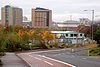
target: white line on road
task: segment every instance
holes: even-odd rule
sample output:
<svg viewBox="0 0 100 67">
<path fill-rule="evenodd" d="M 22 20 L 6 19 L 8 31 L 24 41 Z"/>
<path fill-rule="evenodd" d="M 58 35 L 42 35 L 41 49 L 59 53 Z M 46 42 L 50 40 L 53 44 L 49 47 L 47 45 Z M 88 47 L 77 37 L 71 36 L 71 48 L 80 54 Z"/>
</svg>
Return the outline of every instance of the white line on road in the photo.
<svg viewBox="0 0 100 67">
<path fill-rule="evenodd" d="M 34 56 L 35 59 L 40 60 L 42 59 L 35 57 Z"/>
<path fill-rule="evenodd" d="M 38 60 L 42 60 L 42 59 L 35 57 L 34 57 L 31 55 L 29 55 L 29 56 L 34 58 Z"/>
<path fill-rule="evenodd" d="M 33 57 L 32 55 L 28 55 L 28 56 Z"/>
<path fill-rule="evenodd" d="M 37 55 L 41 57 L 42 57 L 55 61 L 63 64 L 68 65 L 72 67 L 77 67 L 73 65 L 72 65 L 68 63 L 67 63 L 57 60 L 47 57 L 43 55 Z"/>
<path fill-rule="evenodd" d="M 43 61 L 46 63 L 53 66 L 53 64 L 47 61 Z"/>
<path fill-rule="evenodd" d="M 86 59 L 88 58 L 81 58 L 85 60 Z"/>
</svg>

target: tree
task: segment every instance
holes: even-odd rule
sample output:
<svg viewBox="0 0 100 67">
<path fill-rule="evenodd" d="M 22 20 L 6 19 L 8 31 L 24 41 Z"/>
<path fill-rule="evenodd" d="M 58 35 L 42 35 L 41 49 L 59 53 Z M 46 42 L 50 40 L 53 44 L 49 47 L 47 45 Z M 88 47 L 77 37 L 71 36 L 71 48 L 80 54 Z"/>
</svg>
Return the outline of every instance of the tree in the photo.
<svg viewBox="0 0 100 67">
<path fill-rule="evenodd" d="M 3 27 L 0 23 L 0 32 L 2 32 L 3 31 Z"/>
<path fill-rule="evenodd" d="M 14 32 L 19 32 L 19 30 L 23 30 L 24 29 L 23 26 L 19 25 L 15 25 L 14 27 L 13 25 Z"/>
<path fill-rule="evenodd" d="M 35 32 L 33 28 L 31 31 L 30 29 L 27 33 L 29 37 L 29 38 L 31 41 L 32 43 L 33 41 Z"/>
<path fill-rule="evenodd" d="M 2 31 L 1 33 L 0 31 L 0 52 L 4 52 L 5 50 L 5 36 Z"/>
<path fill-rule="evenodd" d="M 94 40 L 96 40 L 99 45 L 100 43 L 100 28 L 99 28 L 95 30 L 94 33 Z M 100 48 L 100 45 L 99 46 Z"/>
<path fill-rule="evenodd" d="M 5 40 L 7 51 L 12 51 L 10 52 L 17 51 L 19 49 L 20 41 L 18 35 L 15 33 L 9 33 L 8 35 L 7 33 L 6 42 Z"/>
<path fill-rule="evenodd" d="M 81 32 L 85 34 L 86 37 L 91 37 L 91 27 L 89 26 L 79 25 L 81 26 L 78 26 L 76 30 L 77 32 Z"/>
<path fill-rule="evenodd" d="M 50 46 L 50 42 L 55 39 L 55 35 L 50 33 L 50 31 L 45 29 L 41 29 L 43 30 L 39 30 L 35 32 L 35 38 L 37 41 L 38 39 L 40 43 L 42 48 L 48 48 L 46 47 Z"/>
</svg>

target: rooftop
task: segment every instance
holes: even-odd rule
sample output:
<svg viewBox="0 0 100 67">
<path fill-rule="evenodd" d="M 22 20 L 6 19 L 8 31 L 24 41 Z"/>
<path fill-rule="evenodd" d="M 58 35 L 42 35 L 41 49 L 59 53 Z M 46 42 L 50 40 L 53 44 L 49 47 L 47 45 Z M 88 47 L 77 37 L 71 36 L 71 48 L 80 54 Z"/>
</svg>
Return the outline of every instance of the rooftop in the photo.
<svg viewBox="0 0 100 67">
<path fill-rule="evenodd" d="M 51 31 L 51 33 L 53 33 L 58 34 L 56 33 L 60 34 L 69 33 L 78 33 L 80 32 L 72 31 Z"/>
<path fill-rule="evenodd" d="M 47 9 L 38 7 L 34 10 L 49 10 Z"/>
<path fill-rule="evenodd" d="M 10 5 L 6 5 L 3 7 L 10 8 L 8 7 L 15 8 L 20 8 L 15 6 Z M 21 7 L 20 9 L 22 9 Z"/>
<path fill-rule="evenodd" d="M 63 22 L 64 24 L 71 23 L 73 24 L 74 22 L 75 24 L 78 23 L 79 25 L 80 22 L 73 20 L 68 20 Z"/>
</svg>

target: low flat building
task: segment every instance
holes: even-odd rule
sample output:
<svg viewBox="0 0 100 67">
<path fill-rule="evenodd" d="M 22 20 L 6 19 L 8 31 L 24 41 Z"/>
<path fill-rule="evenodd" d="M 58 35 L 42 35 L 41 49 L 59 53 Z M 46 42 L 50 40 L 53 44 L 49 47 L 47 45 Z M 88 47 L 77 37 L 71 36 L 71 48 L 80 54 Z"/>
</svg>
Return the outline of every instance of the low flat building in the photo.
<svg viewBox="0 0 100 67">
<path fill-rule="evenodd" d="M 52 31 L 50 32 L 56 35 L 56 40 L 54 41 L 59 42 L 61 42 L 67 44 L 83 44 L 84 37 L 85 39 L 84 33 L 81 33 L 73 31 Z"/>
<path fill-rule="evenodd" d="M 22 26 L 28 28 L 32 28 L 32 22 L 30 21 L 23 21 L 22 24 Z"/>
<path fill-rule="evenodd" d="M 60 30 L 69 31 L 73 31 L 79 26 L 80 22 L 72 20 L 68 20 L 70 21 L 66 21 L 61 23 L 57 23 L 57 25 Z"/>
<path fill-rule="evenodd" d="M 91 22 L 92 24 L 91 20 L 90 20 L 87 18 L 80 18 L 80 25 L 89 26 L 91 26 Z"/>
</svg>

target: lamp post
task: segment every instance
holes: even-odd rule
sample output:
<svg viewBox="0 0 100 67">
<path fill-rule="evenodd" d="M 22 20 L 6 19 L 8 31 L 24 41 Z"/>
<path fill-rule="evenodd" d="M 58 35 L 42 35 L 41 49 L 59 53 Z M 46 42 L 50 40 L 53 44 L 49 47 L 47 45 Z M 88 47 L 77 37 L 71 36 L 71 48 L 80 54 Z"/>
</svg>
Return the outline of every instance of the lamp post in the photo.
<svg viewBox="0 0 100 67">
<path fill-rule="evenodd" d="M 93 28 L 94 16 L 94 10 L 83 10 L 86 11 L 91 11 L 92 13 L 92 17 L 91 15 L 92 19 L 91 30 L 91 35 L 92 41 L 93 43 Z"/>
</svg>

